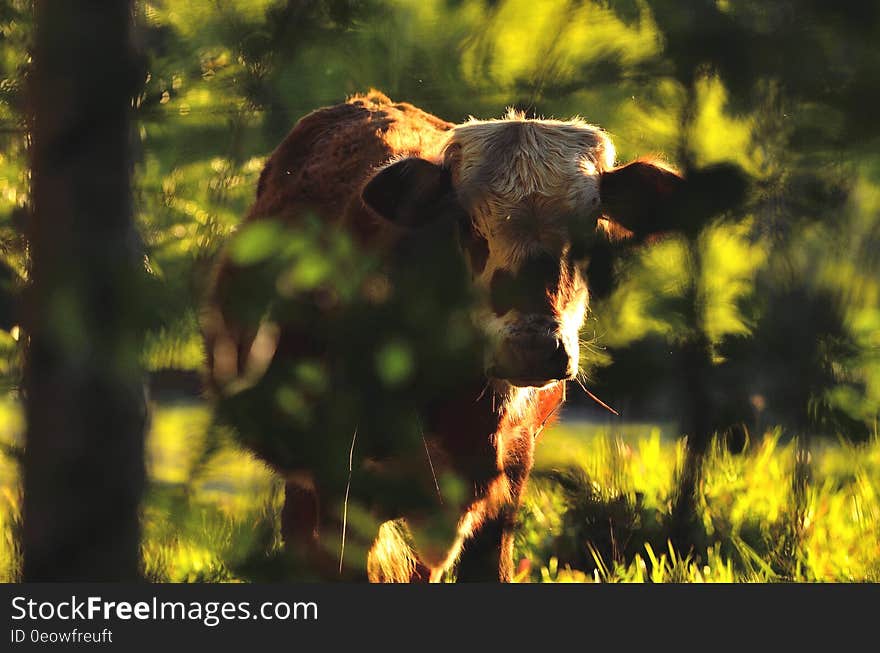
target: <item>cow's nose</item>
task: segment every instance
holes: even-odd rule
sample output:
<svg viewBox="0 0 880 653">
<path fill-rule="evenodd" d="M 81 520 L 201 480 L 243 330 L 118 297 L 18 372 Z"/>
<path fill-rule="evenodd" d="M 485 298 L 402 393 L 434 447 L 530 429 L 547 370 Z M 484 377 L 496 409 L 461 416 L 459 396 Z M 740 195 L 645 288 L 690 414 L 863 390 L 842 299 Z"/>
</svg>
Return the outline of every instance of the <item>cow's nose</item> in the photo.
<svg viewBox="0 0 880 653">
<path fill-rule="evenodd" d="M 540 387 L 550 382 L 571 377 L 570 364 L 571 359 L 560 339 L 556 336 L 542 333 L 524 333 L 507 337 L 499 347 L 494 364 L 489 371 L 490 376 L 506 380 L 514 385 L 523 387 L 530 386 Z"/>
</svg>

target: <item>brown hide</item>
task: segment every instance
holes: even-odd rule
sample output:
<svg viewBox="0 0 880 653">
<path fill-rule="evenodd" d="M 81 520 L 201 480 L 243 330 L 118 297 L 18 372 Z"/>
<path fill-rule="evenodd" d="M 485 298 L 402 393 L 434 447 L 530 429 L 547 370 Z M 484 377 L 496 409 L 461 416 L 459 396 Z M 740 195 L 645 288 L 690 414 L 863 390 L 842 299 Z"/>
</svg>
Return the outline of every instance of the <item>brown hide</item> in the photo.
<svg viewBox="0 0 880 653">
<path fill-rule="evenodd" d="M 510 580 L 513 571 L 512 550 L 514 517 L 531 467 L 535 439 L 555 416 L 564 398 L 564 381 L 535 391 L 531 400 L 519 407 L 516 415 L 495 404 L 484 378 L 475 378 L 455 396 L 437 397 L 424 416 L 426 447 L 436 474 L 452 470 L 473 492 L 459 508 L 458 534 L 443 553 L 426 558 L 406 551 L 372 567 L 371 580 L 438 580 L 461 554 L 460 580 Z M 360 192 L 374 171 L 393 158 L 412 155 L 436 161 L 448 130 L 454 126 L 405 103 L 394 103 L 376 90 L 336 106 L 320 109 L 302 118 L 268 160 L 259 180 L 256 200 L 245 221 L 271 217 L 293 222 L 308 211 L 331 223 L 345 225 L 364 248 L 381 247 L 394 229 L 364 207 Z M 321 496 L 321 480 L 280 467 L 268 457 L 266 461 L 288 479 L 282 529 L 287 544 L 306 542 L 316 552 L 314 565 L 323 578 L 335 578 L 337 560 L 328 560 L 317 543 L 318 533 L 337 541 L 339 523 L 323 520 L 315 506 L 341 504 L 343 496 Z M 235 276 L 237 268 L 227 259 L 221 261 L 204 321 L 209 363 L 216 390 L 241 373 L 255 334 L 243 332 L 224 313 L 224 290 Z M 232 364 L 216 360 L 215 352 L 231 348 L 236 351 Z M 287 349 L 283 355 L 296 356 L 295 347 Z M 385 548 L 404 545 L 385 542 Z M 388 568 L 395 563 L 403 569 Z"/>
<path fill-rule="evenodd" d="M 260 177 L 256 200 L 246 220 L 267 216 L 284 216 L 296 218 L 290 207 L 308 206 L 328 221 L 344 220 L 357 234 L 372 235 L 377 231 L 376 219 L 363 205 L 360 194 L 364 184 L 375 168 L 395 157 L 410 155 L 431 159 L 437 157 L 446 133 L 453 125 L 424 112 L 408 103 L 394 103 L 381 93 L 373 91 L 365 95 L 352 97 L 347 103 L 318 110 L 302 118 L 269 159 Z"/>
<path fill-rule="evenodd" d="M 364 247 L 381 247 L 395 232 L 364 206 L 360 196 L 364 184 L 377 167 L 395 157 L 409 155 L 431 158 L 437 155 L 445 134 L 453 125 L 424 112 L 408 103 L 394 103 L 375 89 L 368 94 L 354 96 L 346 103 L 316 110 L 301 119 L 269 158 L 259 177 L 256 199 L 244 220 L 244 224 L 264 218 L 274 218 L 293 223 L 306 214 L 316 215 L 328 223 L 345 225 Z M 214 389 L 244 373 L 246 361 L 255 333 L 235 323 L 224 308 L 225 295 L 237 272 L 236 266 L 224 255 L 215 273 L 208 302 L 202 319 L 211 385 Z M 216 360 L 215 352 L 233 349 L 224 361 Z"/>
</svg>

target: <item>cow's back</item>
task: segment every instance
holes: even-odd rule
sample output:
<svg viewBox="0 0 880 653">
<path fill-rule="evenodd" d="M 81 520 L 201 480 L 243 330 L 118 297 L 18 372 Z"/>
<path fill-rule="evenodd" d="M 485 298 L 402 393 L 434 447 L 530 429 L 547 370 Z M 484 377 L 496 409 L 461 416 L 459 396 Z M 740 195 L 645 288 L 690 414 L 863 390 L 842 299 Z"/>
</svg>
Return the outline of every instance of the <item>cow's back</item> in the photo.
<svg viewBox="0 0 880 653">
<path fill-rule="evenodd" d="M 396 103 L 374 89 L 365 95 L 356 95 L 345 103 L 317 110 L 302 118 L 273 153 L 262 171 L 258 185 L 256 200 L 247 218 L 251 220 L 269 216 L 292 220 L 306 208 L 318 213 L 323 219 L 332 221 L 345 220 L 353 225 L 357 231 L 372 220 L 360 198 L 360 192 L 369 175 L 378 167 L 395 157 L 409 154 L 431 159 L 438 154 L 452 125 L 407 103 Z"/>
<path fill-rule="evenodd" d="M 393 158 L 410 154 L 430 159 L 438 155 L 453 125 L 406 103 L 396 103 L 380 92 L 373 90 L 366 94 L 354 96 L 344 103 L 319 109 L 303 117 L 270 156 L 262 171 L 258 182 L 255 201 L 244 219 L 245 223 L 271 218 L 293 223 L 308 215 L 314 215 L 329 224 L 346 224 L 355 239 L 368 246 L 381 246 L 382 234 L 393 230 L 366 209 L 361 199 L 361 190 L 372 173 Z M 211 279 L 207 305 L 201 317 L 206 349 L 209 387 L 214 390 L 242 374 L 255 334 L 255 325 L 243 325 L 230 307 L 241 269 L 224 252 Z M 238 288 L 239 294 L 247 295 L 247 289 Z"/>
</svg>

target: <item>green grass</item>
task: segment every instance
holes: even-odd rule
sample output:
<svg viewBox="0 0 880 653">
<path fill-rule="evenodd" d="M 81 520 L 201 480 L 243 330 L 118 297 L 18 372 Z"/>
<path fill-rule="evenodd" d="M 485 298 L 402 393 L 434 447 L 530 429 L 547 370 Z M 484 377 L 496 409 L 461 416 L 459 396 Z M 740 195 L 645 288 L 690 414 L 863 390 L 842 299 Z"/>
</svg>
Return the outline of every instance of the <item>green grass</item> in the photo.
<svg viewBox="0 0 880 653">
<path fill-rule="evenodd" d="M 800 502 L 796 498 L 793 477 L 796 447 L 774 431 L 749 444 L 741 454 L 733 454 L 715 441 L 707 457 L 699 489 L 698 516 L 692 550 L 674 551 L 665 536 L 675 488 L 675 474 L 684 459 L 684 440 L 666 441 L 657 427 L 586 428 L 560 425 L 539 446 L 535 477 L 529 488 L 518 543 L 523 580 L 569 582 L 593 580 L 611 582 L 645 582 L 879 581 L 880 577 L 880 441 L 876 437 L 864 445 L 822 442 L 813 447 L 809 460 L 810 480 Z"/>
<path fill-rule="evenodd" d="M 211 442 L 208 437 L 209 413 L 204 404 L 180 403 L 154 407 L 146 451 L 146 461 L 149 483 L 142 511 L 144 572 L 147 579 L 159 582 L 244 581 L 250 562 L 277 550 L 279 545 L 277 515 L 283 496 L 278 482 L 264 465 L 228 441 Z M 7 449 L 21 445 L 23 425 L 18 406 L 10 401 L 0 403 L 0 442 L 7 446 L 0 456 L 0 582 L 16 580 L 20 564 L 20 553 L 15 539 L 21 522 L 20 508 L 21 498 L 18 467 Z"/>
<path fill-rule="evenodd" d="M 519 582 L 723 582 L 816 581 L 880 581 L 880 439 L 859 446 L 826 442 L 814 447 L 809 464 L 811 479 L 800 501 L 796 501 L 792 480 L 796 447 L 773 432 L 748 444 L 742 454 L 732 454 L 716 443 L 709 453 L 699 490 L 698 517 L 690 550 L 674 550 L 665 537 L 674 492 L 676 470 L 683 460 L 684 444 L 652 425 L 601 426 L 564 423 L 542 436 L 516 539 Z M 143 508 L 145 577 L 159 582 L 240 581 L 270 578 L 279 570 L 278 513 L 282 499 L 281 485 L 261 463 L 222 437 L 208 438 L 208 410 L 200 404 L 166 404 L 155 408 L 147 448 L 149 488 Z M 15 402 L 0 402 L 0 581 L 15 581 L 21 567 L 17 540 L 21 522 L 19 474 L 14 452 L 22 443 L 22 418 Z"/>
</svg>

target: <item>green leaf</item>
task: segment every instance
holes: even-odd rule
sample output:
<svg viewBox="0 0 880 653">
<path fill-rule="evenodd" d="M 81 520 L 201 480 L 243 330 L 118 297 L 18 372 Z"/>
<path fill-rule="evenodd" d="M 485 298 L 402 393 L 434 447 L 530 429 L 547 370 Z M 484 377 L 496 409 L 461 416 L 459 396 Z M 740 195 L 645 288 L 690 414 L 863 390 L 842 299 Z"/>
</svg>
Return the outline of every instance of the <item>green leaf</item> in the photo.
<svg viewBox="0 0 880 653">
<path fill-rule="evenodd" d="M 281 236 L 284 228 L 279 223 L 268 220 L 263 220 L 248 225 L 236 236 L 231 245 L 230 254 L 233 261 L 241 265 L 252 265 L 266 260 L 276 254 L 282 241 Z"/>
</svg>

